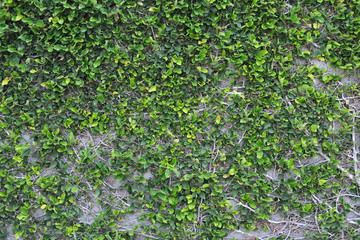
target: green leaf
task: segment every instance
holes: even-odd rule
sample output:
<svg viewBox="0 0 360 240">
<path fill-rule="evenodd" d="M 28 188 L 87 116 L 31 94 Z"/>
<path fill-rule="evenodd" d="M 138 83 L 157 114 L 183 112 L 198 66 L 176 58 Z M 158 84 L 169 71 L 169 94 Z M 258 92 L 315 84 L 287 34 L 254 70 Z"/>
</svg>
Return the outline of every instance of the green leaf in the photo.
<svg viewBox="0 0 360 240">
<path fill-rule="evenodd" d="M 98 187 L 94 192 L 94 196 L 97 197 L 100 195 L 101 191 Z"/>
<path fill-rule="evenodd" d="M 15 238 L 17 239 L 21 237 L 23 232 L 22 231 L 18 231 L 17 233 L 16 231 Z"/>
<path fill-rule="evenodd" d="M 170 169 L 166 169 L 165 172 L 165 176 L 166 178 L 170 178 L 172 171 Z"/>
<path fill-rule="evenodd" d="M 291 17 L 292 24 L 293 23 L 299 23 L 298 16 L 296 14 L 292 14 Z"/>
<path fill-rule="evenodd" d="M 221 118 L 220 114 L 219 116 L 218 114 L 216 117 L 216 123 L 219 124 L 220 124 Z"/>
<path fill-rule="evenodd" d="M 195 208 L 196 204 L 194 201 L 193 203 L 189 204 L 188 207 L 190 210 L 191 210 Z"/>
<path fill-rule="evenodd" d="M 114 150 L 111 152 L 111 156 L 114 157 L 120 157 L 123 155 L 117 151 Z"/>
<path fill-rule="evenodd" d="M 70 127 L 73 122 L 73 120 L 68 118 L 65 122 L 64 125 L 66 128 L 70 128 Z"/>
<path fill-rule="evenodd" d="M 132 89 L 135 89 L 136 87 L 135 80 L 134 82 L 135 78 L 130 78 L 130 85 Z"/>
<path fill-rule="evenodd" d="M 129 158 L 133 156 L 133 154 L 131 150 L 127 150 L 123 155 L 125 158 Z"/>
<path fill-rule="evenodd" d="M 175 54 L 172 59 L 174 62 L 175 63 L 178 65 L 181 65 L 183 60 L 183 58 L 178 58 Z"/>
<path fill-rule="evenodd" d="M 43 28 L 45 25 L 43 21 L 41 20 L 37 20 L 36 24 L 35 25 L 36 27 Z"/>
<path fill-rule="evenodd" d="M 193 178 L 194 176 L 194 174 L 186 174 L 185 176 L 184 174 L 183 180 L 187 181 Z"/>
<path fill-rule="evenodd" d="M 321 186 L 326 183 L 326 180 L 322 179 L 319 179 L 319 185 Z"/>
<path fill-rule="evenodd" d="M 63 49 L 63 46 L 58 44 L 54 46 L 54 49 L 57 51 L 59 51 Z"/>
<path fill-rule="evenodd" d="M 93 67 L 94 65 L 94 68 L 96 68 L 100 65 L 102 61 L 100 57 L 98 57 L 94 63 Z"/>
<path fill-rule="evenodd" d="M 258 56 L 256 57 L 261 58 L 269 52 L 265 50 L 261 50 L 258 55 Z"/>
<path fill-rule="evenodd" d="M 183 73 L 182 72 L 180 68 L 174 68 L 173 72 L 179 74 Z"/>
<path fill-rule="evenodd" d="M 80 54 L 82 56 L 84 56 L 88 54 L 89 50 L 87 47 L 86 49 L 82 50 Z"/>
<path fill-rule="evenodd" d="M 296 170 L 292 170 L 293 174 L 294 173 L 299 177 L 301 177 L 301 173 L 300 172 Z"/>
<path fill-rule="evenodd" d="M 10 77 L 6 77 L 2 82 L 2 86 L 3 86 L 8 84 L 11 78 Z"/>
<path fill-rule="evenodd" d="M 99 102 L 104 102 L 105 98 L 103 94 L 99 94 L 101 95 L 98 95 L 97 100 L 98 98 Z"/>
<path fill-rule="evenodd" d="M 317 130 L 318 126 L 316 125 L 311 125 L 311 131 L 313 132 L 317 132 Z"/>
<path fill-rule="evenodd" d="M 163 151 L 164 149 L 162 145 L 156 145 L 156 147 L 159 151 Z"/>
<path fill-rule="evenodd" d="M 158 89 L 157 88 L 155 85 L 151 87 L 148 91 L 149 92 L 154 92 Z"/>
<path fill-rule="evenodd" d="M 171 197 L 169 199 L 169 203 L 172 205 L 176 205 L 179 201 L 177 198 Z"/>
<path fill-rule="evenodd" d="M 70 145 L 74 143 L 75 143 L 75 138 L 73 132 L 70 132 L 68 135 L 68 144 Z"/>
<path fill-rule="evenodd" d="M 15 19 L 15 21 L 17 21 L 21 20 L 24 16 L 23 15 L 18 13 Z"/>
<path fill-rule="evenodd" d="M 303 211 L 308 212 L 309 212 L 312 207 L 311 203 L 308 203 L 304 208 L 303 206 Z"/>
</svg>

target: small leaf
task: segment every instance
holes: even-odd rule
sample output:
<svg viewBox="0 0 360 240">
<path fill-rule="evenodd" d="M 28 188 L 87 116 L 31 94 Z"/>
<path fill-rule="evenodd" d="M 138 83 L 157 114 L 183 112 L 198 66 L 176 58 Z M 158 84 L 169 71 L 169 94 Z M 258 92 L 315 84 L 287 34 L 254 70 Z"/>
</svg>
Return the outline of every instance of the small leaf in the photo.
<svg viewBox="0 0 360 240">
<path fill-rule="evenodd" d="M 252 202 L 249 202 L 249 206 L 254 209 L 256 209 L 256 205 L 254 201 L 250 201 Z"/>
<path fill-rule="evenodd" d="M 311 131 L 313 132 L 317 132 L 317 125 L 311 125 Z"/>
<path fill-rule="evenodd" d="M 186 174 L 183 178 L 183 180 L 187 181 L 193 178 L 194 176 L 194 174 Z"/>
<path fill-rule="evenodd" d="M 150 7 L 149 10 L 151 12 L 155 12 L 159 10 L 159 8 L 154 7 Z"/>
<path fill-rule="evenodd" d="M 220 114 L 219 116 L 218 114 L 216 118 L 216 123 L 219 124 L 220 124 L 221 118 Z"/>
<path fill-rule="evenodd" d="M 121 153 L 118 152 L 114 150 L 111 152 L 111 155 L 113 158 L 117 157 L 121 157 L 122 156 Z"/>
<path fill-rule="evenodd" d="M 98 197 L 100 195 L 101 191 L 99 188 L 95 190 L 94 195 L 96 197 Z"/>
<path fill-rule="evenodd" d="M 265 50 L 261 50 L 258 55 L 258 56 L 256 57 L 261 58 L 269 52 Z"/>
<path fill-rule="evenodd" d="M 304 208 L 303 206 L 303 211 L 308 212 L 311 208 L 312 207 L 311 203 L 308 203 Z"/>
<path fill-rule="evenodd" d="M 94 68 L 96 68 L 100 65 L 102 61 L 101 58 L 98 57 L 95 62 L 94 64 Z"/>
<path fill-rule="evenodd" d="M 56 51 L 60 51 L 62 49 L 62 45 L 57 44 L 57 45 L 54 46 L 54 48 Z"/>
<path fill-rule="evenodd" d="M 82 56 L 86 56 L 84 55 L 88 54 L 89 50 L 87 48 L 83 50 L 82 50 L 80 54 Z"/>
<path fill-rule="evenodd" d="M 38 20 L 35 25 L 37 27 L 41 28 L 45 26 L 44 22 L 42 20 Z"/>
<path fill-rule="evenodd" d="M 164 149 L 162 145 L 156 145 L 156 147 L 159 151 L 163 151 Z"/>
<path fill-rule="evenodd" d="M 15 19 L 15 21 L 17 21 L 21 20 L 24 16 L 22 14 L 18 14 Z"/>
<path fill-rule="evenodd" d="M 71 119 L 67 119 L 64 124 L 64 125 L 66 128 L 70 128 L 70 127 L 73 122 L 73 120 Z"/>
<path fill-rule="evenodd" d="M 6 77 L 2 82 L 2 86 L 7 85 L 9 83 L 10 79 L 10 77 Z"/>
<path fill-rule="evenodd" d="M 157 87 L 155 85 L 153 86 L 147 91 L 151 92 L 155 92 L 157 89 Z"/>
<path fill-rule="evenodd" d="M 172 171 L 170 169 L 166 169 L 165 172 L 165 176 L 166 178 L 170 178 Z"/>
<path fill-rule="evenodd" d="M 326 183 L 326 180 L 322 179 L 319 179 L 319 184 L 320 186 Z"/>
<path fill-rule="evenodd" d="M 182 73 L 181 69 L 177 68 L 176 67 L 173 71 L 174 73 L 181 74 Z"/>
<path fill-rule="evenodd" d="M 18 232 L 16 232 L 15 237 L 16 239 L 20 238 L 21 234 L 22 236 L 22 231 Z"/>
<path fill-rule="evenodd" d="M 177 204 L 179 200 L 173 197 L 170 197 L 169 199 L 169 203 L 172 205 L 176 205 Z"/>
<path fill-rule="evenodd" d="M 293 174 L 294 173 L 299 177 L 301 177 L 301 175 L 299 171 L 295 170 L 293 170 Z"/>
<path fill-rule="evenodd" d="M 76 143 L 75 142 L 75 138 L 73 132 L 70 132 L 68 135 L 68 144 Z"/>
<path fill-rule="evenodd" d="M 130 78 L 130 85 L 132 89 L 135 89 L 136 88 L 136 84 L 135 83 L 134 78 Z"/>
<path fill-rule="evenodd" d="M 191 210 L 195 208 L 196 204 L 195 202 L 193 203 L 188 205 L 188 208 Z"/>
<path fill-rule="evenodd" d="M 104 94 L 100 94 L 100 96 L 99 94 L 97 98 L 99 102 L 103 102 L 105 99 L 103 95 Z"/>
</svg>

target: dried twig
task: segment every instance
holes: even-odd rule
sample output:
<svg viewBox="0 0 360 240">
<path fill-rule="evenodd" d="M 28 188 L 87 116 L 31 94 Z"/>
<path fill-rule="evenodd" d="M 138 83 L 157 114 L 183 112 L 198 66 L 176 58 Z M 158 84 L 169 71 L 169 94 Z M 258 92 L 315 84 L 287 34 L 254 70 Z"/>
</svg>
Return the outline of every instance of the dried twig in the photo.
<svg viewBox="0 0 360 240">
<path fill-rule="evenodd" d="M 359 182 L 359 179 L 357 175 L 358 175 L 358 162 L 357 157 L 358 151 L 356 145 L 356 129 L 355 116 L 353 119 L 353 130 L 352 134 L 353 146 L 353 151 L 354 167 L 354 173 L 355 177 Z"/>
<path fill-rule="evenodd" d="M 351 99 L 360 99 L 360 96 L 355 96 L 351 97 L 346 97 L 335 99 L 338 101 L 345 101 Z"/>
<path fill-rule="evenodd" d="M 246 208 L 252 212 L 256 213 L 254 212 L 257 212 L 252 208 L 244 204 L 240 201 L 232 197 L 229 197 L 227 198 L 233 200 L 237 202 L 237 205 L 239 205 Z"/>
<path fill-rule="evenodd" d="M 156 40 L 156 36 L 154 32 L 152 25 L 151 28 L 153 35 L 155 42 Z M 159 46 L 159 50 L 162 50 L 160 45 L 157 46 Z"/>
<path fill-rule="evenodd" d="M 247 130 L 245 130 L 242 135 L 237 144 L 240 144 L 244 138 L 245 134 L 246 134 Z"/>
</svg>

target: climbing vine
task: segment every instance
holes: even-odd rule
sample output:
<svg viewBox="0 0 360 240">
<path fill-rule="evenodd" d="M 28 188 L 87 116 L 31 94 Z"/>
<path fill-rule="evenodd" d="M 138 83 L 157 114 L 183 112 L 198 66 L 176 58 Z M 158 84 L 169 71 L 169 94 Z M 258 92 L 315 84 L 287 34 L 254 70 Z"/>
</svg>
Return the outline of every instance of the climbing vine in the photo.
<svg viewBox="0 0 360 240">
<path fill-rule="evenodd" d="M 359 134 L 360 0 L 306 0 L 302 1 L 254 0 L 149 1 L 115 0 L 2 0 L 0 7 L 0 239 L 10 235 L 24 239 L 243 239 L 249 237 L 264 239 L 290 239 L 304 237 L 311 239 L 359 239 L 360 212 L 359 197 L 360 177 L 358 168 Z"/>
</svg>

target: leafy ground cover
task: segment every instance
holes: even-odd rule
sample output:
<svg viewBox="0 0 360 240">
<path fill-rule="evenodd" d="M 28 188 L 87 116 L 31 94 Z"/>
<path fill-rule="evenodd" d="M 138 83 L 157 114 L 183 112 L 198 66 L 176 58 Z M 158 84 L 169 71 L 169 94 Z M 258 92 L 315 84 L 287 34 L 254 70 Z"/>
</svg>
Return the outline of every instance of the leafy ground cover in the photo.
<svg viewBox="0 0 360 240">
<path fill-rule="evenodd" d="M 360 239 L 359 168 L 359 134 L 360 0 L 316 0 L 293 1 L 265 0 L 201 0 L 142 1 L 120 0 L 2 0 L 0 7 L 0 238 L 45 239 Z"/>
</svg>

